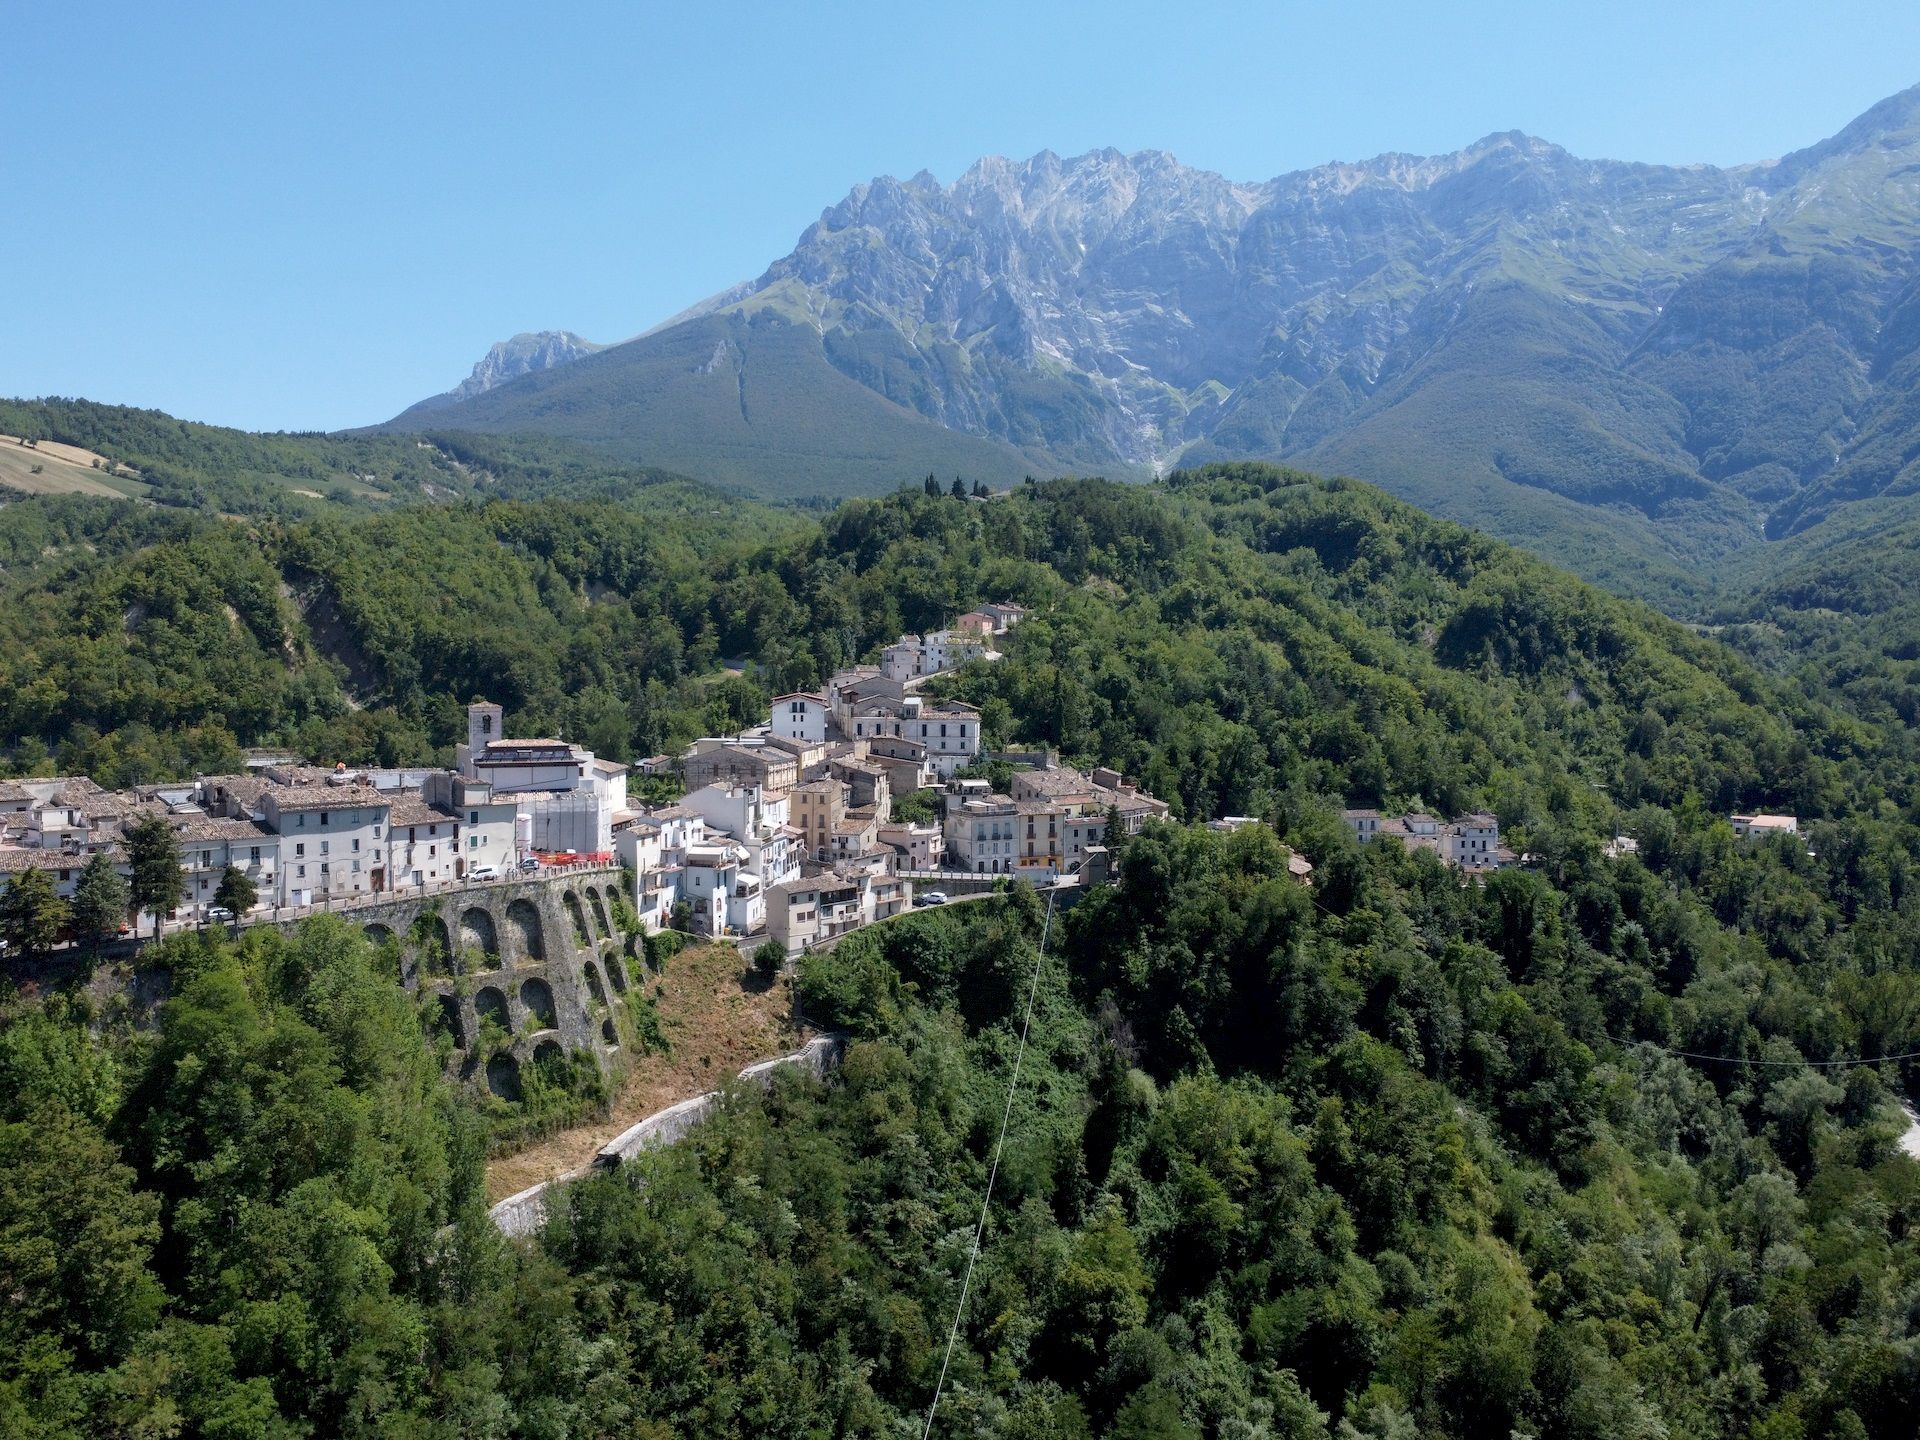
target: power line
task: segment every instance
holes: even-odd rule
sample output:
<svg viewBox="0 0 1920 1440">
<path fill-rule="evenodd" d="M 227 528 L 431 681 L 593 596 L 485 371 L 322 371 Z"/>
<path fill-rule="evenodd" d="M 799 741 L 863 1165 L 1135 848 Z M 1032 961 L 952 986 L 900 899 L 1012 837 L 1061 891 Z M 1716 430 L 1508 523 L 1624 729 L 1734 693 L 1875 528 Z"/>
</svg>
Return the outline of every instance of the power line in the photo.
<svg viewBox="0 0 1920 1440">
<path fill-rule="evenodd" d="M 1056 895 L 1050 891 L 1041 941 L 1032 976 L 1027 1003 L 998 1138 L 995 1146 L 989 1175 L 940 1372 L 923 1431 L 923 1440 L 930 1436 L 964 1312 L 972 1275 L 980 1250 L 991 1198 L 1009 1125 L 1037 993 L 1037 987 L 1046 954 Z"/>
<path fill-rule="evenodd" d="M 1876 1057 L 1865 1057 L 1828 1060 L 1813 1060 L 1801 1058 L 1790 1060 L 1775 1060 L 1716 1055 L 1674 1049 L 1649 1041 L 1635 1042 L 1642 1047 L 1677 1057 L 1717 1063 L 1773 1068 L 1839 1068 L 1890 1063 L 1920 1058 L 1920 1050 Z"/>
</svg>

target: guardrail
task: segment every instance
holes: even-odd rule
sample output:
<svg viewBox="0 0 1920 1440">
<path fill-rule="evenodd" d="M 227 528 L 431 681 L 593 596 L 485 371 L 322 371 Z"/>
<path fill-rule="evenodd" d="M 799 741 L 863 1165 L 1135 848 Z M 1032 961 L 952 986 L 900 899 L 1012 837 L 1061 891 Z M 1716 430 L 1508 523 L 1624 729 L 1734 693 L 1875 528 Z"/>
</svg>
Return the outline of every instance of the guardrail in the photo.
<svg viewBox="0 0 1920 1440">
<path fill-rule="evenodd" d="M 347 913 L 449 893 L 476 890 L 495 885 L 548 880 L 558 877 L 586 877 L 618 873 L 622 867 L 616 862 L 598 864 L 544 865 L 536 870 L 513 869 L 489 878 L 462 877 L 355 894 L 329 897 L 305 906 L 274 905 L 251 910 L 232 921 L 207 921 L 196 917 L 167 922 L 162 933 L 176 934 L 205 927 L 222 927 L 293 923 L 315 915 Z"/>
</svg>

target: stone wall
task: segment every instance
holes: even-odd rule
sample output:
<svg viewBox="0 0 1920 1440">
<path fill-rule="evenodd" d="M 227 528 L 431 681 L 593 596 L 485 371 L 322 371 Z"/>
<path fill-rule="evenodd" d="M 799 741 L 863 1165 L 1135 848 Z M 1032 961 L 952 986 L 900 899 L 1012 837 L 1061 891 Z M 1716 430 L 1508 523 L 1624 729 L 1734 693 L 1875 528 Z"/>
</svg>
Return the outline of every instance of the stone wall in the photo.
<svg viewBox="0 0 1920 1440">
<path fill-rule="evenodd" d="M 545 1221 L 548 1200 L 555 1190 L 598 1169 L 613 1169 L 649 1150 L 675 1142 L 716 1112 L 725 1092 L 713 1091 L 673 1105 L 643 1120 L 602 1146 L 589 1166 L 563 1174 L 498 1202 L 488 1213 L 506 1235 L 526 1235 L 538 1229 Z M 775 1073 L 784 1067 L 799 1067 L 820 1078 L 837 1063 L 845 1042 L 842 1036 L 819 1036 L 792 1054 L 749 1066 L 739 1073 L 740 1082 L 768 1087 Z"/>
<path fill-rule="evenodd" d="M 585 1051 L 604 1072 L 623 1069 L 632 1031 L 622 999 L 632 985 L 642 983 L 642 964 L 629 941 L 609 923 L 622 872 L 598 867 L 589 870 L 480 882 L 463 888 L 360 905 L 342 915 L 373 940 L 398 946 L 402 981 L 410 991 L 439 997 L 439 1027 L 453 1039 L 460 1076 L 511 1100 L 519 1094 L 521 1069 L 556 1049 L 562 1056 Z"/>
</svg>

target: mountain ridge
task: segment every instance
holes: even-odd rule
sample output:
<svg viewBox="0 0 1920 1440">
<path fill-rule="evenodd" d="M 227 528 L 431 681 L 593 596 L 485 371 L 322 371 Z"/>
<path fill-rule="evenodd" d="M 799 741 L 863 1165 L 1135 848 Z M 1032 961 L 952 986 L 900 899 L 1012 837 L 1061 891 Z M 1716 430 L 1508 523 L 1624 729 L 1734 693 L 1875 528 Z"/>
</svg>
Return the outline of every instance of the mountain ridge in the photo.
<svg viewBox="0 0 1920 1440">
<path fill-rule="evenodd" d="M 788 256 L 619 348 L 455 402 L 448 421 L 474 430 L 563 427 L 569 437 L 775 494 L 877 489 L 965 455 L 990 472 L 1153 474 L 1212 459 L 1263 458 L 1354 472 L 1438 512 L 1532 542 L 1599 579 L 1615 564 L 1656 563 L 1676 585 L 1698 561 L 1813 523 L 1835 505 L 1909 485 L 1920 415 L 1902 401 L 1919 341 L 1898 324 L 1920 252 L 1920 85 L 1879 103 L 1832 137 L 1778 159 L 1726 167 L 1586 159 L 1522 131 L 1497 131 L 1447 155 L 1392 153 L 1244 182 L 1186 165 L 1161 149 L 979 158 L 948 185 L 924 172 L 858 183 L 807 227 Z M 701 410 L 695 369 L 666 359 L 677 331 L 735 315 L 749 323 L 736 348 L 776 415 L 817 410 L 864 462 L 844 478 L 771 419 L 744 418 L 751 440 L 708 462 L 700 435 L 673 414 Z M 1557 503 L 1568 499 L 1622 534 L 1614 557 L 1553 548 Z M 985 444 L 936 448 L 917 419 Z M 830 370 L 879 397 L 879 406 L 840 393 Z M 606 377 L 615 366 L 647 393 L 619 394 Z"/>
</svg>

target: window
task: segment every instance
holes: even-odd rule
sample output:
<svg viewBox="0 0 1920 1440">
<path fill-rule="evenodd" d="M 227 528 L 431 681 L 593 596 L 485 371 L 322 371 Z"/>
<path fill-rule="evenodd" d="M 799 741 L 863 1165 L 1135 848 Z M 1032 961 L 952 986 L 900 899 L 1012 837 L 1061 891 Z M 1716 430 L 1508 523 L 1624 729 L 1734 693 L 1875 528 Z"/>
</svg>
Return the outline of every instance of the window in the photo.
<svg viewBox="0 0 1920 1440">
<path fill-rule="evenodd" d="M 296 843 L 295 851 L 296 857 L 304 857 L 305 853 L 305 849 L 304 842 Z"/>
<path fill-rule="evenodd" d="M 250 848 L 250 863 L 254 864 L 258 864 L 260 860 L 260 847 L 256 846 Z"/>
<path fill-rule="evenodd" d="M 477 810 L 469 812 L 469 825 L 477 825 L 481 822 Z"/>
<path fill-rule="evenodd" d="M 306 814 L 303 812 L 296 815 L 296 828 L 305 828 L 306 820 Z"/>
<path fill-rule="evenodd" d="M 297 876 L 303 880 L 306 876 L 306 867 L 302 865 L 297 866 Z"/>
<path fill-rule="evenodd" d="M 381 833 L 381 826 L 377 824 L 372 827 L 372 837 L 379 840 Z"/>
<path fill-rule="evenodd" d="M 357 859 L 352 862 L 352 869 L 353 873 L 359 873 L 361 869 L 361 862 Z"/>
<path fill-rule="evenodd" d="M 361 842 L 359 838 L 355 837 L 352 842 L 352 848 L 353 852 L 358 853 L 361 848 Z"/>
<path fill-rule="evenodd" d="M 326 840 L 321 840 L 319 852 L 322 856 L 328 855 L 330 851 L 330 841 Z"/>
<path fill-rule="evenodd" d="M 319 816 L 319 824 L 324 827 L 329 824 L 329 812 L 322 811 Z"/>
</svg>

